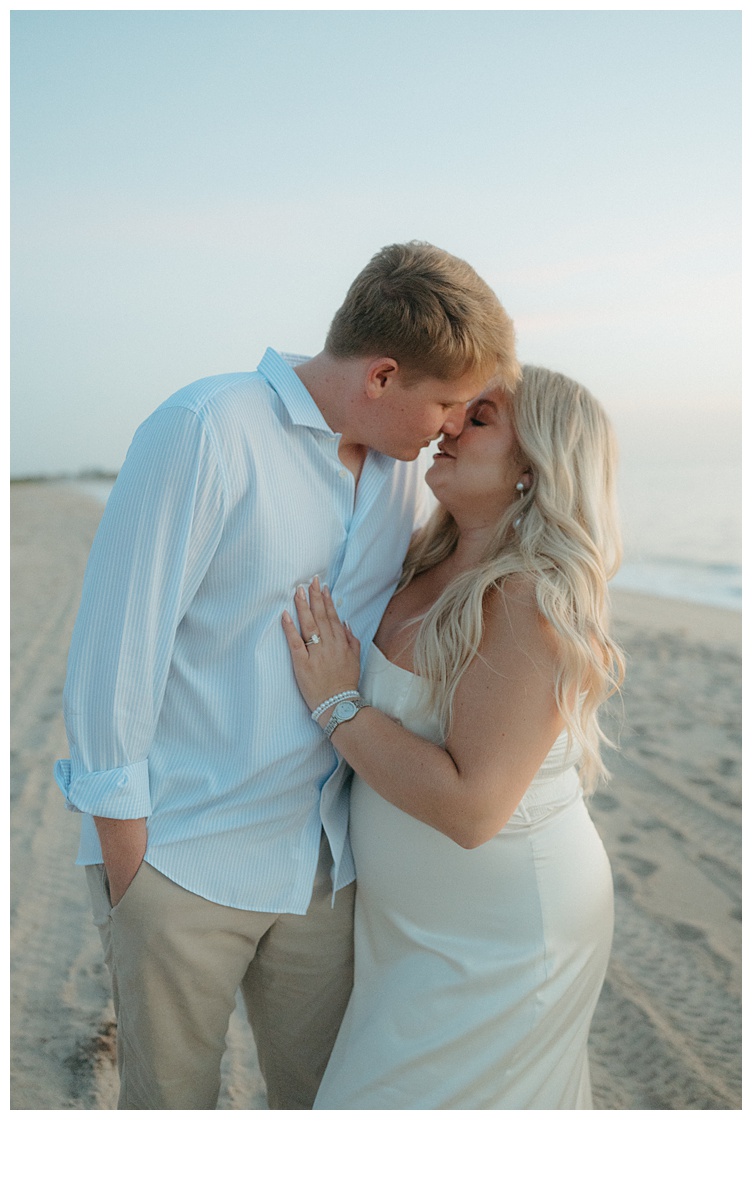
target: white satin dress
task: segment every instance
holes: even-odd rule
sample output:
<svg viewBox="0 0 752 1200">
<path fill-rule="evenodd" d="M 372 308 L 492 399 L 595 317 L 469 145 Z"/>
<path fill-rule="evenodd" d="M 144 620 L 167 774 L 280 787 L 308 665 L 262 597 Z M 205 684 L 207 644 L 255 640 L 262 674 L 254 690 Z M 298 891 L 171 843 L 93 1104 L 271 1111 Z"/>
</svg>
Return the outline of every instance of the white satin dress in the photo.
<svg viewBox="0 0 752 1200">
<path fill-rule="evenodd" d="M 354 989 L 314 1107 L 332 1110 L 569 1109 L 592 1108 L 587 1049 L 590 1022 L 605 975 L 613 931 L 613 887 L 608 857 L 587 811 L 565 733 L 558 738 L 516 811 L 498 836 L 470 851 L 385 801 L 357 776 L 352 783 L 351 835 L 357 870 Z M 419 702 L 425 681 L 390 662 L 373 646 L 360 687 L 366 699 L 421 736 L 439 743 L 438 722 L 423 712 Z"/>
</svg>

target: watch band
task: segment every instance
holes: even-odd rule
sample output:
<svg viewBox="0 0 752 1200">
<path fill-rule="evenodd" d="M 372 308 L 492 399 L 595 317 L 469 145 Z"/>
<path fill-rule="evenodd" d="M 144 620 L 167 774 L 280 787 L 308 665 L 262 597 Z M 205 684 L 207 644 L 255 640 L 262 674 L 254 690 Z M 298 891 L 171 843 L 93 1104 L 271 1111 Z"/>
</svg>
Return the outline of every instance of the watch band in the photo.
<svg viewBox="0 0 752 1200">
<path fill-rule="evenodd" d="M 324 729 L 324 733 L 330 738 L 335 729 L 342 723 L 353 719 L 359 710 L 370 705 L 358 695 L 354 697 L 342 700 L 337 703 L 329 720 Z"/>
<path fill-rule="evenodd" d="M 341 700 L 359 697 L 359 692 L 355 689 L 345 690 L 331 696 L 320 704 L 310 714 L 311 718 L 314 722 L 329 708 Z"/>
</svg>

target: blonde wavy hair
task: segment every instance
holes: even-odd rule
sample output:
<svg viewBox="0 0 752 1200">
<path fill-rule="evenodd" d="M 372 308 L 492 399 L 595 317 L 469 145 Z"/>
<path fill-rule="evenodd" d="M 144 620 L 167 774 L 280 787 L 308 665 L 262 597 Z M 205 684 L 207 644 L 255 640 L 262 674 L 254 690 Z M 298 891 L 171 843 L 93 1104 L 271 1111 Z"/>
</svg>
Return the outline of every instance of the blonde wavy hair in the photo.
<svg viewBox="0 0 752 1200">
<path fill-rule="evenodd" d="M 624 657 L 609 633 L 609 600 L 607 584 L 621 562 L 621 542 L 615 492 L 616 445 L 612 427 L 602 407 L 584 387 L 560 374 L 539 367 L 524 366 L 520 386 L 507 399 L 519 449 L 520 467 L 531 471 L 534 481 L 526 493 L 502 513 L 479 565 L 457 577 L 422 618 L 414 650 L 415 668 L 430 683 L 429 703 L 438 714 L 445 734 L 450 729 L 454 696 L 463 674 L 479 650 L 483 631 L 483 604 L 492 589 L 502 589 L 506 577 L 528 578 L 534 585 L 539 611 L 551 626 L 558 644 L 559 660 L 555 683 L 556 702 L 572 742 L 580 748 L 580 778 L 587 795 L 608 775 L 601 756 L 601 744 L 611 745 L 597 722 L 599 706 L 622 685 L 624 674 Z M 448 558 L 457 544 L 459 532 L 452 515 L 440 505 L 410 546 L 398 591 L 420 574 Z"/>
</svg>

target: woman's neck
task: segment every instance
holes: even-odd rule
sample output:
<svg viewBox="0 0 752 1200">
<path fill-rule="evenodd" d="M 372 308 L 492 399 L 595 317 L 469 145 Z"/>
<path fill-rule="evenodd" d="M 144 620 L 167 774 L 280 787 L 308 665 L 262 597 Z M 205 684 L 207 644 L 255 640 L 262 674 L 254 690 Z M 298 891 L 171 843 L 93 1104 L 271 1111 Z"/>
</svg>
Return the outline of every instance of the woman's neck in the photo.
<svg viewBox="0 0 752 1200">
<path fill-rule="evenodd" d="M 460 528 L 458 541 L 453 551 L 446 561 L 450 565 L 453 575 L 471 569 L 480 563 L 488 546 L 492 531 L 486 527 L 468 527 L 464 529 Z"/>
</svg>

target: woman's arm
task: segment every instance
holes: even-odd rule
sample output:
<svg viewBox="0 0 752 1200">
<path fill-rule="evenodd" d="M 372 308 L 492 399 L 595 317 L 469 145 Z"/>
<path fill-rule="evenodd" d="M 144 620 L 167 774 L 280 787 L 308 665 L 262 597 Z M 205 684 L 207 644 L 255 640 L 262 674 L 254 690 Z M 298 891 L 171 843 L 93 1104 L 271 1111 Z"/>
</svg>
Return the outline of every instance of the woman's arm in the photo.
<svg viewBox="0 0 752 1200">
<path fill-rule="evenodd" d="M 340 753 L 375 791 L 399 808 L 436 829 L 467 849 L 477 847 L 492 838 L 510 818 L 563 725 L 554 697 L 556 654 L 552 635 L 539 614 L 531 586 L 511 582 L 487 601 L 482 647 L 457 687 L 451 731 L 444 748 L 409 732 L 378 709 L 366 708 L 335 729 L 331 739 Z M 286 613 L 283 621 L 299 685 L 311 710 L 335 692 L 358 686 L 357 642 L 340 623 L 330 597 L 315 584 L 310 591 L 310 604 L 299 592 L 295 599 L 304 639 Z M 306 648 L 304 642 L 317 629 L 322 641 Z M 324 726 L 331 712 L 327 711 L 319 720 Z"/>
</svg>

